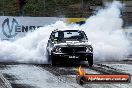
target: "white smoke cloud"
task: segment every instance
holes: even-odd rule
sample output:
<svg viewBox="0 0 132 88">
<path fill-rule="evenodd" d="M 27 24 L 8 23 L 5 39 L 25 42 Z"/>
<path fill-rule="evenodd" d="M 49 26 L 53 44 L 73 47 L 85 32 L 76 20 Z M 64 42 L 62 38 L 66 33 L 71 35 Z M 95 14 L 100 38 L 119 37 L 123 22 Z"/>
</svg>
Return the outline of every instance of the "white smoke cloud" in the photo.
<svg viewBox="0 0 132 88">
<path fill-rule="evenodd" d="M 1 48 L 0 55 L 0 61 L 5 62 L 14 62 L 31 63 L 45 63 L 47 62 L 47 58 L 45 56 L 46 48 L 45 48 L 49 37 L 52 30 L 58 29 L 61 28 L 61 29 L 66 27 L 66 24 L 60 21 L 55 22 L 57 23 L 51 25 L 40 28 L 33 32 L 26 35 L 25 37 L 17 39 L 17 40 L 12 42 L 8 41 L 0 41 L 0 50 Z"/>
<path fill-rule="evenodd" d="M 104 61 L 121 60 L 129 54 L 128 52 L 129 44 L 128 40 L 127 40 L 123 31 L 125 30 L 123 29 L 122 28 L 123 22 L 121 18 L 121 14 L 120 10 L 122 6 L 121 2 L 115 1 L 110 5 L 109 5 L 103 9 L 99 10 L 96 15 L 91 16 L 87 21 L 82 27 L 83 30 L 85 30 L 90 41 L 93 43 L 94 51 L 95 60 L 102 61 L 100 60 Z"/>
<path fill-rule="evenodd" d="M 112 4 L 104 9 L 99 10 L 96 15 L 94 15 L 89 18 L 88 19 L 85 24 L 81 26 L 75 25 L 68 25 L 61 21 L 58 21 L 54 24 L 50 25 L 40 28 L 35 31 L 31 33 L 28 33 L 25 37 L 17 39 L 17 40 L 12 42 L 8 41 L 0 41 L 0 61 L 10 62 L 11 61 L 15 62 L 34 63 L 45 63 L 47 62 L 47 58 L 45 56 L 46 50 L 45 48 L 50 34 L 52 30 L 59 29 L 72 29 L 70 28 L 77 29 L 81 29 L 85 31 L 90 41 L 92 42 L 94 50 L 94 54 L 95 60 L 101 61 L 114 60 L 122 60 L 123 57 L 127 55 L 128 52 L 127 51 L 129 43 L 125 37 L 124 33 L 123 32 L 122 25 L 123 23 L 121 18 L 120 17 L 120 10 L 121 4 L 118 2 L 113 2 Z"/>
</svg>

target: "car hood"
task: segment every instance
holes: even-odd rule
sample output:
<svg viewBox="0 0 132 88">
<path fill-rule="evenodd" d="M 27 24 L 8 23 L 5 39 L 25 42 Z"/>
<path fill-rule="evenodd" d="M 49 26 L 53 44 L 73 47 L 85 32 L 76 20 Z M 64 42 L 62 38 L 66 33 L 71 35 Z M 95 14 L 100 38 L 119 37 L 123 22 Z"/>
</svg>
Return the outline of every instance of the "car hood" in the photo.
<svg viewBox="0 0 132 88">
<path fill-rule="evenodd" d="M 91 45 L 91 42 L 87 41 L 68 41 L 64 42 L 55 44 L 55 46 L 75 46 L 73 45 L 82 46 L 86 46 Z"/>
</svg>

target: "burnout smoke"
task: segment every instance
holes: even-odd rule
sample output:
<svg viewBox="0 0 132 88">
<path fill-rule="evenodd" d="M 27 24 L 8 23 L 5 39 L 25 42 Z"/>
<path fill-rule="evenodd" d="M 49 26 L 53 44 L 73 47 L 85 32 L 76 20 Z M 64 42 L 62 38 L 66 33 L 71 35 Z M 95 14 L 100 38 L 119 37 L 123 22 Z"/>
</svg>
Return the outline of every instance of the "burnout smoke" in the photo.
<svg viewBox="0 0 132 88">
<path fill-rule="evenodd" d="M 102 9 L 98 11 L 96 15 L 91 16 L 82 27 L 83 30 L 85 30 L 90 41 L 92 42 L 94 50 L 94 56 L 96 60 L 101 61 L 111 61 L 116 60 L 114 61 L 122 60 L 129 54 L 128 51 L 129 47 L 129 43 L 125 36 L 124 29 L 122 28 L 123 22 L 121 18 L 121 14 L 120 9 L 122 8 L 122 4 L 120 2 L 116 1 L 115 1 L 110 5 L 106 6 L 105 9 Z"/>
<path fill-rule="evenodd" d="M 94 50 L 94 54 L 95 60 L 101 61 L 116 60 L 121 60 L 126 56 L 128 52 L 127 51 L 129 44 L 129 43 L 125 37 L 124 33 L 123 32 L 122 25 L 123 23 L 121 18 L 120 17 L 120 11 L 121 5 L 120 3 L 115 1 L 109 6 L 108 6 L 104 9 L 99 10 L 96 15 L 94 15 L 89 18 L 88 19 L 85 24 L 81 26 L 75 25 L 68 25 L 61 21 L 58 21 L 54 24 L 43 27 L 42 27 L 31 33 L 28 33 L 25 37 L 21 38 L 18 39 L 12 42 L 8 41 L 0 41 L 0 61 L 11 62 L 9 61 L 14 62 L 33 63 L 46 63 L 47 59 L 45 56 L 46 52 L 46 45 L 49 37 L 52 30 L 59 29 L 72 29 L 70 28 L 77 29 L 81 29 L 85 31 L 88 37 L 90 42 L 92 42 L 92 43 Z"/>
<path fill-rule="evenodd" d="M 46 51 L 46 45 L 50 35 L 51 31 L 58 28 L 58 29 L 61 28 L 61 29 L 66 27 L 66 26 L 63 22 L 59 21 L 55 22 L 57 23 L 51 25 L 40 28 L 35 31 L 31 33 L 28 33 L 25 37 L 17 39 L 17 40 L 12 42 L 8 41 L 0 41 L 0 49 L 1 47 L 0 56 L 0 61 L 5 62 L 12 62 L 29 63 L 37 63 L 42 64 L 40 63 L 45 63 L 47 62 L 47 58 L 45 57 Z"/>
</svg>

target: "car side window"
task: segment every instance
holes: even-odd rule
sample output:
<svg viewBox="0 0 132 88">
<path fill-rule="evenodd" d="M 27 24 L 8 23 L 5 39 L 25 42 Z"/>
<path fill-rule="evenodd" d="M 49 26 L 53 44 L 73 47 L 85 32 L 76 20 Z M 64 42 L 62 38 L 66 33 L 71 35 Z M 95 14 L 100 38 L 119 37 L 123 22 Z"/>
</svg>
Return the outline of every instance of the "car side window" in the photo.
<svg viewBox="0 0 132 88">
<path fill-rule="evenodd" d="M 58 39 L 58 32 L 53 32 L 50 37 L 51 41 L 53 41 L 57 39 Z"/>
<path fill-rule="evenodd" d="M 55 33 L 55 38 L 58 38 L 58 32 Z"/>
<path fill-rule="evenodd" d="M 57 32 L 52 32 L 50 38 L 53 43 L 55 37 L 57 36 L 56 33 Z"/>
</svg>

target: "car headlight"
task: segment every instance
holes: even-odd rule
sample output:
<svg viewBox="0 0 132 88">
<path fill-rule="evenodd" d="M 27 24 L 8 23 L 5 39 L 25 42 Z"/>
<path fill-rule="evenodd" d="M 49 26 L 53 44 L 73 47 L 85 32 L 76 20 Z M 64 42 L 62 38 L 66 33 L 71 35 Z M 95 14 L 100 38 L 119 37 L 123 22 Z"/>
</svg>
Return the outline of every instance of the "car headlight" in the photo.
<svg viewBox="0 0 132 88">
<path fill-rule="evenodd" d="M 90 46 L 88 47 L 86 47 L 86 52 L 93 52 L 93 48 Z"/>
<path fill-rule="evenodd" d="M 61 53 L 62 51 L 60 47 L 57 47 L 55 50 L 56 53 Z"/>
</svg>

